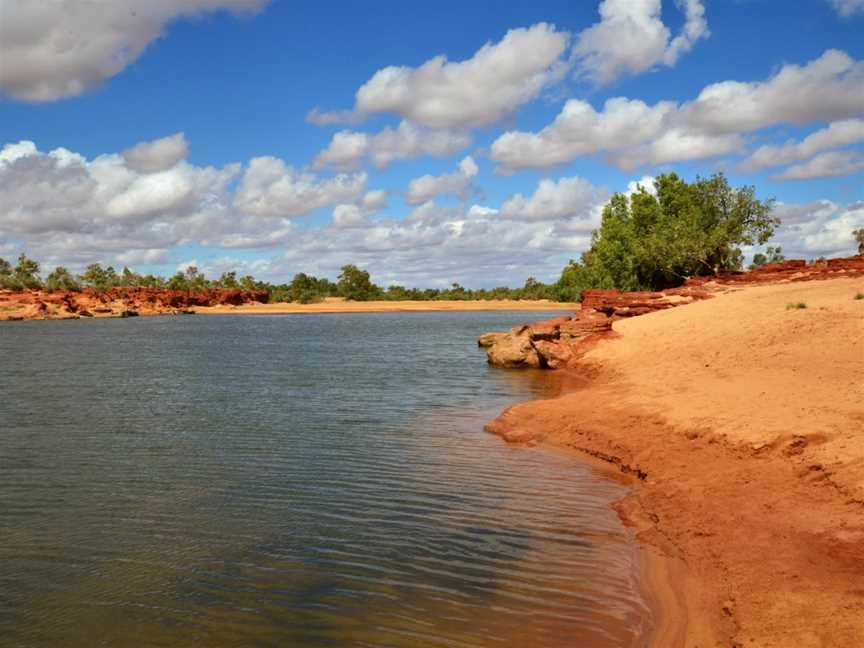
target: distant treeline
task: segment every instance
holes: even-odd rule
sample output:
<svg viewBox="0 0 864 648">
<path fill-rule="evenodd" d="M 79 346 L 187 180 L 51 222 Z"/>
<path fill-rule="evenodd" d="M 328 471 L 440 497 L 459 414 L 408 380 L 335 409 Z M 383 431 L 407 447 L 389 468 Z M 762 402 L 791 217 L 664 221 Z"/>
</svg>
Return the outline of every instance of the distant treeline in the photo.
<svg viewBox="0 0 864 648">
<path fill-rule="evenodd" d="M 419 289 L 394 285 L 384 288 L 372 283 L 369 273 L 353 265 L 344 265 L 336 282 L 302 273 L 296 274 L 290 283 L 274 284 L 258 280 L 249 275 L 238 277 L 236 272 L 226 272 L 216 279 L 208 279 L 196 266 L 191 266 L 167 279 L 158 275 L 137 273 L 125 267 L 118 273 L 111 265 L 106 268 L 98 264 L 91 264 L 78 276 L 60 265 L 43 279 L 40 273 L 40 263 L 21 254 L 15 266 L 0 258 L 0 287 L 17 291 L 33 289 L 80 291 L 85 288 L 107 290 L 118 287 L 167 289 L 181 291 L 197 291 L 211 289 L 238 289 L 246 291 L 267 291 L 270 302 L 287 302 L 310 303 L 322 301 L 329 297 L 340 297 L 355 301 L 382 300 L 404 301 L 455 300 L 486 300 L 509 299 L 519 300 L 558 299 L 556 285 L 544 284 L 532 278 L 528 279 L 522 288 L 467 289 L 456 283 L 445 289 Z"/>
</svg>

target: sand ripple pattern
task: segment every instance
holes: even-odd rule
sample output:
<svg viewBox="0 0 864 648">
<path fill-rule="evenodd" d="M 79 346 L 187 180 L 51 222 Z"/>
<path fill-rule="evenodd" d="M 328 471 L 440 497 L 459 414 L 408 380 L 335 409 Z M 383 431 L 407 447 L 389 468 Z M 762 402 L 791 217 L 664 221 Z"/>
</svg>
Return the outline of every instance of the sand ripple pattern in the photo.
<svg viewBox="0 0 864 648">
<path fill-rule="evenodd" d="M 634 542 L 607 505 L 626 489 L 565 458 L 540 451 L 515 450 L 482 432 L 482 424 L 509 403 L 544 393 L 546 376 L 489 369 L 473 345 L 476 334 L 539 318 L 530 313 L 408 313 L 240 318 L 229 317 L 10 323 L 0 331 L 0 646 L 165 646 L 547 647 L 635 645 L 647 614 L 634 586 Z"/>
</svg>

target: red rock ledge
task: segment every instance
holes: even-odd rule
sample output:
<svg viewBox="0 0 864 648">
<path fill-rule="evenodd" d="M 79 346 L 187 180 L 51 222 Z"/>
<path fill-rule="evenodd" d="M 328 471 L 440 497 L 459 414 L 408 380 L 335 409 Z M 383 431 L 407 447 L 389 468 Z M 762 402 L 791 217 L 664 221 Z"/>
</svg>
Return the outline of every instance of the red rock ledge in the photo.
<svg viewBox="0 0 864 648">
<path fill-rule="evenodd" d="M 190 308 L 196 306 L 237 305 L 255 302 L 265 302 L 269 299 L 266 291 L 244 291 L 237 289 L 212 289 L 196 291 L 178 291 L 165 289 L 116 287 L 108 290 L 86 289 L 80 292 L 35 290 L 19 292 L 0 290 L 0 320 L 33 320 L 95 318 L 104 317 L 124 317 L 191 313 Z"/>
<path fill-rule="evenodd" d="M 597 341 L 614 335 L 612 325 L 618 319 L 642 315 L 708 298 L 733 286 L 753 284 L 805 281 L 843 277 L 864 276 L 864 254 L 853 257 L 818 261 L 810 264 L 803 260 L 792 260 L 766 265 L 752 271 L 725 273 L 712 277 L 700 277 L 689 279 L 682 287 L 658 292 L 623 292 L 612 289 L 593 289 L 583 291 L 580 309 L 575 314 L 515 327 L 508 332 L 489 333 L 479 336 L 478 345 L 486 349 L 488 363 L 493 365 L 511 368 L 545 368 L 556 369 L 571 366 Z"/>
</svg>

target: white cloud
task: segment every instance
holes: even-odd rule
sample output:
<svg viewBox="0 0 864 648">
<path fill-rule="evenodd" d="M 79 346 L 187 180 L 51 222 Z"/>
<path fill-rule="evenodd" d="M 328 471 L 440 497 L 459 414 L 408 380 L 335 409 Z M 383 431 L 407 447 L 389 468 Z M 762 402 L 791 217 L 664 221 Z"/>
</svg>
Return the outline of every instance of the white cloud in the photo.
<svg viewBox="0 0 864 648">
<path fill-rule="evenodd" d="M 686 19 L 682 31 L 673 38 L 661 18 L 661 0 L 604 0 L 599 7 L 601 21 L 580 33 L 573 48 L 573 52 L 578 61 L 579 73 L 601 84 L 608 83 L 623 75 L 641 73 L 660 65 L 674 66 L 681 54 L 691 51 L 696 41 L 710 36 L 704 13 L 704 7 L 699 0 L 684 0 L 676 3 L 684 10 Z"/>
<path fill-rule="evenodd" d="M 498 43 L 487 43 L 468 60 L 457 62 L 448 61 L 445 55 L 436 56 L 418 67 L 392 66 L 379 70 L 356 93 L 354 111 L 327 113 L 316 109 L 306 118 L 314 123 L 330 124 L 342 121 L 347 117 L 358 118 L 374 113 L 393 113 L 420 125 L 438 129 L 459 129 L 489 125 L 507 117 L 522 105 L 537 97 L 544 88 L 562 78 L 568 66 L 562 57 L 569 43 L 569 35 L 544 22 L 531 27 L 510 30 Z"/>
<path fill-rule="evenodd" d="M 781 218 L 781 224 L 771 242 L 782 245 L 786 258 L 826 256 L 848 256 L 856 253 L 857 245 L 852 235 L 853 230 L 864 227 L 864 202 L 853 203 L 844 207 L 829 200 L 821 200 L 806 204 L 778 204 L 775 209 L 775 214 Z"/>
<path fill-rule="evenodd" d="M 564 177 L 556 181 L 545 179 L 541 180 L 533 195 L 526 197 L 519 192 L 503 203 L 498 214 L 500 218 L 506 219 L 537 222 L 570 219 L 581 223 L 583 231 L 589 232 L 599 224 L 598 217 L 603 204 L 609 199 L 609 192 L 593 185 L 581 177 Z"/>
<path fill-rule="evenodd" d="M 367 156 L 376 167 L 384 168 L 394 161 L 404 159 L 410 159 L 428 155 L 441 157 L 452 154 L 468 146 L 471 141 L 470 135 L 463 131 L 425 129 L 403 120 L 396 129 L 388 127 L 373 135 L 345 130 L 335 134 L 326 149 L 319 153 L 314 162 L 315 168 L 330 167 L 345 170 L 357 168 Z"/>
<path fill-rule="evenodd" d="M 858 13 L 864 13 L 864 0 L 829 0 L 830 3 L 839 14 L 844 17 L 850 17 Z"/>
<path fill-rule="evenodd" d="M 125 150 L 121 154 L 128 168 L 143 173 L 151 173 L 169 170 L 188 155 L 188 144 L 183 133 L 178 133 L 170 136 L 147 142 L 141 142 L 130 148 Z"/>
<path fill-rule="evenodd" d="M 223 216 L 229 183 L 239 174 L 240 165 L 228 165 L 222 168 L 197 167 L 180 160 L 168 170 L 145 174 L 129 168 L 121 154 L 106 154 L 89 161 L 79 154 L 61 148 L 41 153 L 32 142 L 24 141 L 0 148 L 0 203 L 5 207 L 0 213 L 0 238 L 28 241 L 47 263 L 59 260 L 68 263 L 123 254 L 129 259 L 146 253 L 151 258 L 182 242 L 211 240 L 226 228 L 239 226 Z"/>
<path fill-rule="evenodd" d="M 82 2 L 78 0 L 0 0 L 0 91 L 17 99 L 34 102 L 45 102 L 79 95 L 118 73 L 140 57 L 145 48 L 162 34 L 166 25 L 175 19 L 192 17 L 208 12 L 227 10 L 237 13 L 254 12 L 262 8 L 269 0 L 153 0 L 146 2 L 131 0 L 112 0 L 108 2 Z"/>
<path fill-rule="evenodd" d="M 827 51 L 820 57 L 802 66 L 791 64 L 784 65 L 774 76 L 763 82 L 750 82 L 726 81 L 709 85 L 702 90 L 696 99 L 682 107 L 682 120 L 691 127 L 709 133 L 735 133 L 748 132 L 776 124 L 807 124 L 815 121 L 843 119 L 860 115 L 864 109 L 864 63 L 854 60 L 844 52 L 832 49 Z"/>
<path fill-rule="evenodd" d="M 498 137 L 491 146 L 491 157 L 504 172 L 562 164 L 581 156 L 605 152 L 609 160 L 627 171 L 642 165 L 654 165 L 681 160 L 703 159 L 739 151 L 744 144 L 739 134 L 781 123 L 804 123 L 821 120 L 854 117 L 864 111 L 864 65 L 835 50 L 830 50 L 805 66 L 786 65 L 767 82 L 754 83 L 724 82 L 705 87 L 696 100 L 681 105 L 671 101 L 661 101 L 651 105 L 639 100 L 620 97 L 607 100 L 602 111 L 597 111 L 586 101 L 570 99 L 553 122 L 538 132 L 509 131 Z"/>
<path fill-rule="evenodd" d="M 368 213 L 376 212 L 386 207 L 387 205 L 387 193 L 383 190 L 371 190 L 364 195 L 361 201 L 360 205 L 363 210 Z"/>
<path fill-rule="evenodd" d="M 806 159 L 824 150 L 836 148 L 864 141 L 864 119 L 849 119 L 831 123 L 825 128 L 816 131 L 799 142 L 791 140 L 780 146 L 765 145 L 757 149 L 740 167 L 743 171 L 753 171 L 768 167 L 788 164 Z"/>
<path fill-rule="evenodd" d="M 366 173 L 341 174 L 329 179 L 322 179 L 310 173 L 303 172 L 288 166 L 280 159 L 268 156 L 254 158 L 250 161 L 234 197 L 234 206 L 247 214 L 266 217 L 289 218 L 306 214 L 316 209 L 354 200 L 365 192 L 367 177 Z"/>
<path fill-rule="evenodd" d="M 772 179 L 781 180 L 796 180 L 827 177 L 834 177 L 850 175 L 864 170 L 864 151 L 832 151 L 817 155 L 808 161 L 790 166 L 780 173 L 772 176 Z"/>
<path fill-rule="evenodd" d="M 353 229 L 365 226 L 369 223 L 368 217 L 358 205 L 350 204 L 340 204 L 335 207 L 331 219 L 331 226 L 338 229 Z"/>
<path fill-rule="evenodd" d="M 471 186 L 472 180 L 477 174 L 479 170 L 475 162 L 471 156 L 467 156 L 460 163 L 456 172 L 434 176 L 428 174 L 414 179 L 410 181 L 407 193 L 407 202 L 412 205 L 416 205 L 427 202 L 440 195 L 453 194 L 461 198 L 466 197 Z"/>
</svg>

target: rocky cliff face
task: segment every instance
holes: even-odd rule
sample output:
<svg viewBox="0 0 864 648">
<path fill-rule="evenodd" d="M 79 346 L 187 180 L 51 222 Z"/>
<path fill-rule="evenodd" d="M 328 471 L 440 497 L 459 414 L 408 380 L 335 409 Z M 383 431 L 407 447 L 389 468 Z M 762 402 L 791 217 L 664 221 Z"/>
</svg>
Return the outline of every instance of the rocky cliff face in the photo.
<svg viewBox="0 0 864 648">
<path fill-rule="evenodd" d="M 478 341 L 479 346 L 485 348 L 488 362 L 493 365 L 511 368 L 563 368 L 573 363 L 597 341 L 613 335 L 612 324 L 618 319 L 642 315 L 708 298 L 735 285 L 805 281 L 850 276 L 864 276 L 864 255 L 854 257 L 821 261 L 810 264 L 803 260 L 793 260 L 766 265 L 749 272 L 725 273 L 715 277 L 701 277 L 688 280 L 683 287 L 656 292 L 622 292 L 617 290 L 595 289 L 583 291 L 580 310 L 571 316 L 565 316 L 513 328 L 508 332 L 483 334 Z"/>
<path fill-rule="evenodd" d="M 142 315 L 172 314 L 189 313 L 192 306 L 237 305 L 253 302 L 265 302 L 269 299 L 266 291 L 244 291 L 237 289 L 216 289 L 197 291 L 175 291 L 164 289 L 118 287 L 103 291 L 87 289 L 80 292 L 64 291 L 34 291 L 14 292 L 0 289 L 0 320 L 63 319 L 74 319 L 94 317 L 128 317 Z"/>
</svg>

